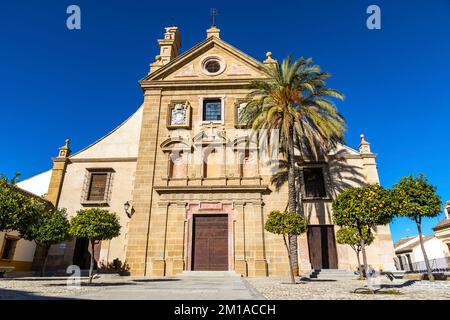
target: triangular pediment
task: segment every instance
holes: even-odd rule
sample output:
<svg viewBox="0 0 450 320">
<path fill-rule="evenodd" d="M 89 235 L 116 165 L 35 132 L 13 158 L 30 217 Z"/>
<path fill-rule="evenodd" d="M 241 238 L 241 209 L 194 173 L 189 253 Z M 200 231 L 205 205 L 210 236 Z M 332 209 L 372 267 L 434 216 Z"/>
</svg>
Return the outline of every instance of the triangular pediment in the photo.
<svg viewBox="0 0 450 320">
<path fill-rule="evenodd" d="M 153 72 L 140 81 L 142 83 L 153 81 L 196 81 L 207 80 L 212 81 L 217 80 L 222 81 L 224 80 L 266 78 L 267 76 L 259 69 L 262 63 L 246 54 L 228 43 L 216 37 L 210 37 L 179 56 L 159 69 Z M 204 67 L 205 59 L 217 58 L 223 66 L 223 70 L 219 73 L 214 75 L 208 74 Z"/>
</svg>

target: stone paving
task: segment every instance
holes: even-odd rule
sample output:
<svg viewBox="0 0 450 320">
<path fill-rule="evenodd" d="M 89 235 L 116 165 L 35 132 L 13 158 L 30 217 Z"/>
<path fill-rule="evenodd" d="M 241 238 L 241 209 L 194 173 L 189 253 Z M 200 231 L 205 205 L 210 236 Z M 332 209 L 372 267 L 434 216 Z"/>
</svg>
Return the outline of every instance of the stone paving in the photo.
<svg viewBox="0 0 450 320">
<path fill-rule="evenodd" d="M 237 276 L 231 277 L 206 276 L 202 277 L 191 277 L 142 278 L 126 277 L 119 277 L 94 279 L 92 286 L 86 285 L 87 279 L 83 279 L 81 287 L 77 289 L 67 287 L 67 278 L 42 278 L 0 279 L 0 300 L 23 299 L 79 299 L 102 300 L 189 300 L 264 300 L 265 298 L 252 288 L 245 279 Z"/>
<path fill-rule="evenodd" d="M 384 300 L 412 300 L 416 299 L 439 300 L 450 300 L 450 281 L 437 281 L 433 283 L 426 281 L 401 280 L 397 279 L 392 282 L 386 279 L 381 282 L 383 290 L 394 289 L 399 291 L 400 295 L 382 294 L 358 294 L 352 293 L 354 289 L 366 286 L 366 281 L 348 279 L 332 280 L 300 280 L 294 285 L 288 284 L 288 278 L 249 278 L 212 276 L 202 277 L 181 277 L 160 278 L 118 277 L 94 279 L 94 285 L 86 286 L 87 279 L 83 277 L 81 287 L 77 289 L 67 288 L 67 277 L 0 279 L 0 300 L 23 299 L 32 300 L 53 299 L 82 299 L 105 300 L 123 299 L 146 300 L 214 300 L 218 299 L 229 300 L 258 300 L 262 299 L 309 300 L 314 299 L 321 300 L 325 299 L 342 300 L 365 300 L 369 299 Z"/>
<path fill-rule="evenodd" d="M 397 290 L 401 294 L 357 294 L 352 292 L 356 289 L 366 286 L 366 281 L 353 279 L 325 280 L 321 279 L 305 281 L 298 280 L 297 285 L 288 284 L 288 278 L 249 278 L 248 281 L 264 296 L 270 300 L 274 299 L 293 300 L 394 300 L 450 300 L 450 281 L 437 281 L 433 283 L 426 281 L 416 281 L 399 279 L 395 279 L 391 282 L 386 278 L 379 281 L 382 286 L 381 293 L 391 289 Z"/>
</svg>

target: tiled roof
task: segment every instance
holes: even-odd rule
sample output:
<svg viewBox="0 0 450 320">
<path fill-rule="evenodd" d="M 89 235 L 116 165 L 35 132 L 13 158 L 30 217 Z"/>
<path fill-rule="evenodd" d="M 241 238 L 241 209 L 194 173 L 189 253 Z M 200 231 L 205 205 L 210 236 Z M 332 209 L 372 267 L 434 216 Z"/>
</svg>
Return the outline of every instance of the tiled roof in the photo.
<svg viewBox="0 0 450 320">
<path fill-rule="evenodd" d="M 437 230 L 447 228 L 445 227 L 450 227 L 450 218 L 446 218 L 448 219 L 445 219 L 441 221 L 435 226 L 434 225 L 433 230 Z"/>
<path fill-rule="evenodd" d="M 395 250 L 396 255 L 397 254 L 401 253 L 408 252 L 412 251 L 415 247 L 420 245 L 419 238 L 417 238 L 417 240 L 405 247 Z M 425 242 L 433 238 L 434 238 L 434 234 L 433 236 L 423 236 L 423 241 Z M 414 237 L 409 237 L 410 239 Z"/>
<path fill-rule="evenodd" d="M 395 243 L 394 244 L 394 248 L 395 248 L 399 247 L 416 237 L 417 236 L 409 236 L 411 237 L 406 237 L 399 240 Z"/>
</svg>

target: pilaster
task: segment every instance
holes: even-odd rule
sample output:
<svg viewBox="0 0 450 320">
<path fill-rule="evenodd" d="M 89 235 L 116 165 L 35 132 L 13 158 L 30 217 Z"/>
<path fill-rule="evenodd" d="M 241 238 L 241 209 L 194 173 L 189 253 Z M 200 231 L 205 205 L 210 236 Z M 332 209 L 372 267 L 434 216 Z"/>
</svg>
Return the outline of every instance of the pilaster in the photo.
<svg viewBox="0 0 450 320">
<path fill-rule="evenodd" d="M 71 151 L 69 148 L 70 140 L 67 138 L 65 146 L 61 147 L 59 151 L 58 157 L 52 159 L 53 161 L 53 167 L 51 177 L 47 194 L 46 198 L 53 203 L 53 205 L 57 208 L 59 200 L 66 171 L 69 162 L 69 158 Z"/>
<path fill-rule="evenodd" d="M 132 275 L 143 276 L 148 273 L 147 254 L 149 244 L 148 241 L 150 229 L 150 222 L 152 214 L 151 208 L 156 194 L 153 190 L 155 177 L 154 173 L 155 169 L 157 152 L 157 145 L 159 133 L 159 120 L 161 113 L 161 90 L 147 90 L 144 95 L 144 102 L 142 124 L 134 187 L 133 194 L 133 205 L 134 213 L 129 223 L 127 252 L 126 257 L 130 267 L 130 271 Z M 154 261 L 152 266 L 158 270 L 161 270 L 161 263 Z"/>
</svg>

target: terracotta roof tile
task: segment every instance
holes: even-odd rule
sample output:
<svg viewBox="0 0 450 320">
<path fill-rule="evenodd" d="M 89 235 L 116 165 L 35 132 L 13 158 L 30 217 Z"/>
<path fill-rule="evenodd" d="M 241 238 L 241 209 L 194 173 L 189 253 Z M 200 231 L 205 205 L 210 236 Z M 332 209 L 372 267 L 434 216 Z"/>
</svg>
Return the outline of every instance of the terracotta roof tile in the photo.
<svg viewBox="0 0 450 320">
<path fill-rule="evenodd" d="M 402 245 L 416 237 L 417 236 L 409 236 L 411 237 L 406 237 L 399 240 L 395 243 L 394 244 L 394 248 L 396 248 Z"/>
<path fill-rule="evenodd" d="M 442 229 L 448 227 L 450 227 L 450 218 L 446 218 L 448 219 L 445 219 L 441 221 L 435 226 L 434 225 L 433 230 L 437 230 Z"/>
<path fill-rule="evenodd" d="M 417 240 L 407 246 L 397 250 L 395 250 L 396 255 L 397 254 L 412 251 L 415 247 L 420 245 L 420 242 L 418 237 Z M 434 238 L 434 235 L 430 236 L 423 236 L 423 241 L 425 242 Z M 411 238 L 413 237 L 408 237 Z M 416 237 L 415 235 L 414 237 Z"/>
</svg>

